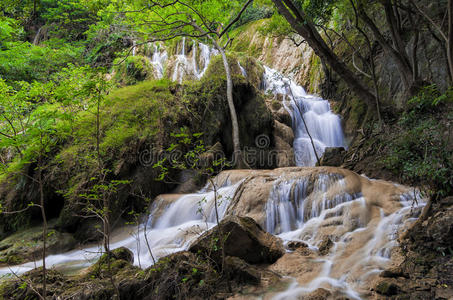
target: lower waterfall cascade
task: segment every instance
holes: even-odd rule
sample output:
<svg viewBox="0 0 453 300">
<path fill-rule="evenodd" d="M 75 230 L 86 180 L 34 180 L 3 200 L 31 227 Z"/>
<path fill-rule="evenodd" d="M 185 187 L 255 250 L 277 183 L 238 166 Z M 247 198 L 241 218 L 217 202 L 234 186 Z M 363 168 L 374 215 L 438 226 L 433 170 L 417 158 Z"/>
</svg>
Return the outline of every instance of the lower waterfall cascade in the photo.
<svg viewBox="0 0 453 300">
<path fill-rule="evenodd" d="M 267 231 L 281 238 L 286 246 L 290 242 L 304 242 L 313 253 L 308 256 L 299 256 L 296 251 L 290 251 L 269 268 L 273 271 L 290 276 L 292 281 L 287 290 L 264 299 L 295 299 L 302 294 L 311 292 L 321 287 L 354 299 L 365 299 L 369 285 L 391 262 L 399 233 L 415 221 L 425 202 L 416 191 L 393 183 L 376 180 L 371 180 L 347 170 L 330 167 L 305 168 L 294 167 L 271 170 L 235 170 L 222 172 L 214 179 L 218 186 L 219 216 L 240 215 L 252 217 Z M 153 261 L 143 238 L 146 232 L 153 256 L 157 259 L 176 252 L 186 250 L 200 234 L 215 226 L 214 193 L 208 186 L 198 193 L 183 195 L 162 195 L 154 200 L 149 218 L 137 229 L 131 226 L 115 234 L 111 248 L 127 247 L 134 253 L 135 265 L 145 268 L 152 265 Z M 81 269 L 90 265 L 100 256 L 101 247 L 95 246 L 62 254 L 48 256 L 47 265 L 68 271 Z M 40 265 L 39 261 L 1 270 L 1 274 L 26 272 Z M 326 255 L 318 255 L 319 247 L 327 238 L 334 243 Z M 302 272 L 292 270 L 304 267 L 308 269 Z"/>
</svg>

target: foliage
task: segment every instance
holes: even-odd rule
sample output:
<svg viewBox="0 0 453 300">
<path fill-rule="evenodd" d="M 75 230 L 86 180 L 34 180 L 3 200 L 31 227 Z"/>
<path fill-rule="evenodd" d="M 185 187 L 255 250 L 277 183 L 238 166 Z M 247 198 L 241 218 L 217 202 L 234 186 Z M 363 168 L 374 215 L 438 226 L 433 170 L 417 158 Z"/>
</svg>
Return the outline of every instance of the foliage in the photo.
<svg viewBox="0 0 453 300">
<path fill-rule="evenodd" d="M 389 154 L 382 159 L 384 166 L 402 177 L 402 180 L 408 183 L 416 185 L 422 184 L 426 188 L 428 192 L 436 197 L 444 197 L 453 193 L 453 163 L 452 159 L 453 155 L 451 135 L 449 133 L 448 124 L 452 120 L 445 120 L 443 115 L 438 109 L 448 109 L 449 105 L 448 102 L 452 102 L 453 96 L 450 90 L 443 94 L 438 93 L 435 86 L 427 86 L 416 96 L 410 100 L 412 108 L 403 114 L 398 123 L 398 133 L 393 138 L 389 145 Z"/>
<path fill-rule="evenodd" d="M 450 87 L 445 93 L 441 93 L 436 85 L 434 84 L 423 87 L 419 93 L 408 101 L 409 107 L 410 107 L 409 114 L 433 112 L 438 107 L 448 102 L 453 102 L 453 87 Z M 406 114 L 405 118 L 410 117 L 414 117 Z"/>
<path fill-rule="evenodd" d="M 35 80 L 43 82 L 50 80 L 52 75 L 71 63 L 77 63 L 81 54 L 82 48 L 72 46 L 68 44 L 64 44 L 60 47 L 56 48 L 35 46 L 27 42 L 12 42 L 4 44 L 3 51 L 0 51 L 0 77 L 10 83 L 17 81 L 26 81 L 31 82 Z"/>
<path fill-rule="evenodd" d="M 231 31 L 239 27 L 249 23 L 255 21 L 263 19 L 270 18 L 274 13 L 271 7 L 263 5 L 255 4 L 253 5 L 248 7 L 244 13 L 241 16 L 238 22 L 237 22 L 231 27 Z"/>
</svg>

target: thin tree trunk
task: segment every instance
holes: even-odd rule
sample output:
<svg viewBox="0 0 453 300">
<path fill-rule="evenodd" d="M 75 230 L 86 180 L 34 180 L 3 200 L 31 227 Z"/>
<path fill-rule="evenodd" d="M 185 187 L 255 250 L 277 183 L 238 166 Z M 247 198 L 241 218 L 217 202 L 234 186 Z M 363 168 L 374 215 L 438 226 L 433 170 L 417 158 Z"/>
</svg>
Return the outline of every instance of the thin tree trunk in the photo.
<svg viewBox="0 0 453 300">
<path fill-rule="evenodd" d="M 301 10 L 299 10 L 291 0 L 272 0 L 281 14 L 282 14 L 296 32 L 304 38 L 315 53 L 317 55 L 324 61 L 343 79 L 351 90 L 368 105 L 375 106 L 375 97 L 361 81 L 336 55 L 328 46 L 317 31 L 313 23 L 309 21 Z"/>
<path fill-rule="evenodd" d="M 413 78 L 412 69 L 409 63 L 405 58 L 405 52 L 401 53 L 393 48 L 386 40 L 385 38 L 379 30 L 377 26 L 366 13 L 362 5 L 357 6 L 359 16 L 365 23 L 373 33 L 374 36 L 378 42 L 383 48 L 386 54 L 388 54 L 394 60 L 401 78 L 403 84 L 406 91 L 410 91 L 413 85 Z M 391 26 L 391 24 L 388 25 Z"/>
<path fill-rule="evenodd" d="M 238 168 L 243 168 L 247 167 L 244 160 L 241 149 L 239 131 L 239 127 L 237 114 L 234 103 L 233 92 L 233 84 L 230 67 L 228 61 L 225 51 L 217 42 L 213 37 L 209 36 L 215 47 L 221 54 L 225 70 L 227 83 L 227 100 L 229 108 L 232 128 L 233 152 L 233 160 Z"/>
<path fill-rule="evenodd" d="M 448 60 L 450 77 L 451 83 L 453 83 L 453 31 L 453 0 L 449 0 L 448 3 L 448 9 L 447 7 L 448 13 L 448 38 L 446 42 L 447 42 L 447 56 Z"/>
<path fill-rule="evenodd" d="M 43 299 L 46 299 L 47 295 L 47 290 L 46 279 L 47 275 L 46 268 L 46 254 L 48 227 L 45 209 L 44 202 L 44 197 L 42 177 L 41 162 L 41 157 L 38 161 L 38 181 L 40 197 L 40 206 L 43 222 L 43 240 L 42 263 L 42 268 L 43 286 L 43 290 L 42 295 Z"/>
</svg>

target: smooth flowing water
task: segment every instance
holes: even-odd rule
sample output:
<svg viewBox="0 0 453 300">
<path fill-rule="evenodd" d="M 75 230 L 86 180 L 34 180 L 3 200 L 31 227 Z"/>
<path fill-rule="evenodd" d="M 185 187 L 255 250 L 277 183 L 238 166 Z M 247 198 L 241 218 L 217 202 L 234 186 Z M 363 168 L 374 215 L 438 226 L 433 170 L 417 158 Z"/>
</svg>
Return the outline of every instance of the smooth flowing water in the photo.
<svg viewBox="0 0 453 300">
<path fill-rule="evenodd" d="M 148 219 L 138 227 L 127 227 L 114 233 L 111 249 L 115 249 L 119 247 L 126 247 L 134 253 L 134 264 L 144 268 L 153 264 L 153 258 L 157 259 L 179 251 L 186 250 L 196 237 L 216 224 L 214 205 L 214 192 L 207 186 L 203 191 L 194 194 L 180 195 L 164 195 L 155 199 Z M 53 267 L 68 272 L 79 270 L 92 264 L 99 258 L 103 250 L 100 246 L 94 245 L 80 250 L 71 251 L 67 253 L 47 256 L 46 262 L 48 267 Z M 240 182 L 230 185 L 226 185 L 217 190 L 219 218 L 222 218 Z M 12 273 L 20 274 L 42 265 L 42 261 L 36 261 L 17 266 L 0 269 L 0 276 Z M 144 238 L 145 233 L 148 239 Z"/>
<path fill-rule="evenodd" d="M 265 66 L 264 81 L 264 90 L 269 93 L 284 95 L 284 105 L 292 117 L 293 129 L 295 136 L 294 144 L 293 144 L 297 166 L 313 166 L 317 163 L 316 154 L 321 157 L 324 152 L 326 147 L 345 147 L 344 137 L 340 117 L 332 112 L 328 101 L 316 96 L 307 94 L 303 88 L 277 71 Z"/>
<path fill-rule="evenodd" d="M 351 180 L 339 174 L 319 174 L 315 181 L 306 177 L 293 179 L 277 179 L 270 191 L 269 198 L 265 206 L 266 216 L 265 228 L 268 232 L 278 235 L 286 244 L 291 241 L 303 242 L 316 252 L 327 239 L 331 239 L 332 245 L 329 251 L 320 256 L 299 257 L 301 265 L 307 266 L 306 270 L 297 274 L 296 279 L 285 292 L 274 297 L 274 299 L 298 299 L 299 295 L 312 292 L 319 288 L 324 288 L 353 299 L 366 298 L 366 291 L 378 274 L 391 264 L 392 257 L 399 233 L 415 221 L 425 204 L 418 192 L 398 186 L 391 187 L 390 183 L 371 182 L 372 188 L 362 188 L 362 191 L 354 191 Z M 295 259 L 281 262 L 283 267 Z M 384 195 L 390 189 L 396 189 L 390 195 Z"/>
</svg>

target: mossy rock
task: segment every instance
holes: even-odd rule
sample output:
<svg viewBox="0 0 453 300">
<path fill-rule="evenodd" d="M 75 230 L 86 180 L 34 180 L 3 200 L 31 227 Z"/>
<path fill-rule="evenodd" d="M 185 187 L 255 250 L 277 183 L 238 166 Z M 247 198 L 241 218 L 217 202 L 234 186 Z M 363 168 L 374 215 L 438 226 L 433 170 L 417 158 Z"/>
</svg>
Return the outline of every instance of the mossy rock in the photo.
<svg viewBox="0 0 453 300">
<path fill-rule="evenodd" d="M 129 56 L 125 59 L 119 59 L 115 60 L 113 70 L 114 75 L 113 79 L 121 85 L 132 85 L 142 81 L 147 80 L 155 79 L 155 75 L 154 68 L 152 64 L 149 59 L 143 56 Z"/>
<path fill-rule="evenodd" d="M 87 277 L 103 277 L 110 276 L 117 273 L 126 267 L 131 266 L 134 261 L 134 256 L 132 252 L 128 249 L 124 247 L 121 247 L 110 251 L 110 254 L 104 253 L 101 257 L 95 264 L 90 267 L 87 273 Z"/>
<path fill-rule="evenodd" d="M 42 226 L 37 226 L 24 230 L 22 230 L 0 241 L 0 265 L 15 265 L 36 259 L 40 257 L 43 245 Z M 77 243 L 73 236 L 68 233 L 62 233 L 54 229 L 53 228 L 56 222 L 53 219 L 49 224 L 47 243 L 47 252 L 50 254 L 54 254 L 59 253 L 73 249 Z"/>
</svg>

